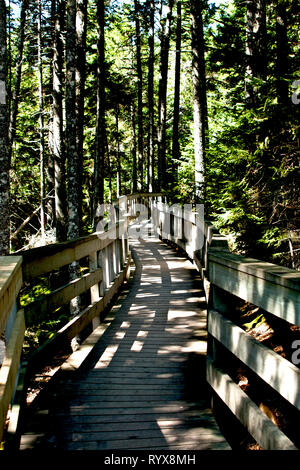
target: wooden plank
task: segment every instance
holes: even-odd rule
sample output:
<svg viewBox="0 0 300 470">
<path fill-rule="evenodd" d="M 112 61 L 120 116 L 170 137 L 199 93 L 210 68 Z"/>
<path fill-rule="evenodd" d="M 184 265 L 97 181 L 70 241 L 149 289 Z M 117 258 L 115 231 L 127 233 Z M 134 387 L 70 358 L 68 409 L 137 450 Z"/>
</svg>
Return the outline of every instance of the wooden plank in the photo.
<svg viewBox="0 0 300 470">
<path fill-rule="evenodd" d="M 98 429 L 103 424 L 107 424 L 138 423 L 150 422 L 152 421 L 157 422 L 158 419 L 169 420 L 189 420 L 192 424 L 194 421 L 203 420 L 215 426 L 215 421 L 211 411 L 209 410 L 202 410 L 198 409 L 196 410 L 190 410 L 184 411 L 180 410 L 176 413 L 161 413 L 157 414 L 153 411 L 152 413 L 147 411 L 144 413 L 120 414 L 112 414 L 98 415 L 93 414 L 83 415 L 85 414 L 72 415 L 72 416 L 62 412 L 59 417 L 67 427 L 70 423 L 72 426 L 93 424 L 98 425 Z"/>
<path fill-rule="evenodd" d="M 17 297 L 22 285 L 22 271 L 21 267 L 22 263 L 22 257 L 18 256 L 1 256 L 0 259 L 0 334 L 2 333 L 5 327 L 6 323 Z"/>
<path fill-rule="evenodd" d="M 90 291 L 90 297 L 91 303 L 93 303 L 99 300 L 103 295 L 103 272 L 101 267 L 102 279 L 102 288 L 101 290 L 102 294 L 100 296 L 100 287 L 99 282 L 98 282 L 91 286 Z M 98 269 L 98 254 L 99 253 L 95 252 L 89 255 L 89 266 L 90 272 Z M 94 318 L 92 322 L 92 328 L 95 329 L 100 323 L 100 318 L 98 317 L 99 318 Z"/>
<path fill-rule="evenodd" d="M 125 381 L 121 383 L 113 384 L 112 382 L 108 383 L 102 383 L 100 379 L 94 383 L 91 383 L 85 380 L 84 383 L 77 383 L 73 382 L 70 385 L 66 384 L 63 389 L 70 392 L 80 392 L 80 394 L 102 395 L 107 395 L 108 393 L 112 395 L 136 395 L 134 394 L 143 395 L 141 394 L 150 395 L 163 395 L 169 392 L 176 392 L 184 390 L 184 384 L 175 383 L 168 385 L 166 383 L 160 384 L 152 384 L 150 388 L 148 384 L 128 383 Z M 77 364 L 75 368 L 78 368 Z"/>
<path fill-rule="evenodd" d="M 100 371 L 103 373 L 99 376 L 94 374 L 94 377 L 90 375 L 85 378 L 85 383 L 87 387 L 102 386 L 109 386 L 112 390 L 116 387 L 122 387 L 127 386 L 134 387 L 141 383 L 142 376 L 138 374 L 131 374 L 130 372 L 126 372 L 126 374 L 116 374 L 113 372 Z M 167 381 L 160 378 L 155 378 L 147 377 L 147 386 L 160 387 L 164 391 L 164 386 L 168 388 L 175 387 L 180 387 L 182 384 L 182 378 L 181 374 L 172 373 Z"/>
<path fill-rule="evenodd" d="M 22 261 L 22 256 L 0 256 L 0 296 L 2 296 L 6 290 L 8 290 L 11 284 L 14 280 L 16 273 L 21 265 Z"/>
<path fill-rule="evenodd" d="M 104 422 L 101 426 L 101 432 L 114 432 L 131 431 L 158 430 L 158 423 L 154 416 L 153 420 L 146 421 L 142 420 L 129 422 Z M 163 419 L 159 421 L 159 429 L 165 429 L 172 428 L 178 430 L 187 430 L 191 424 L 191 420 L 185 419 L 179 417 L 177 418 Z M 88 423 L 84 424 L 80 423 L 75 426 L 71 424 L 64 428 L 69 432 L 78 432 L 86 435 L 91 432 L 95 432 L 99 431 L 99 423 Z M 203 431 L 203 435 L 205 435 L 207 431 L 207 427 L 213 422 L 212 418 L 200 418 L 198 419 L 193 419 L 193 425 L 194 427 Z"/>
<path fill-rule="evenodd" d="M 19 450 L 22 427 L 22 423 L 26 402 L 27 380 L 27 362 L 23 362 L 21 368 L 19 372 L 18 380 L 15 397 L 12 405 L 9 420 L 7 432 L 5 445 L 5 449 L 9 451 L 15 451 Z"/>
<path fill-rule="evenodd" d="M 207 379 L 212 388 L 247 429 L 257 442 L 266 450 L 298 450 L 295 446 L 282 431 L 271 422 L 267 417 L 256 405 L 240 388 L 228 375 L 214 365 L 208 356 L 207 363 Z"/>
<path fill-rule="evenodd" d="M 249 367 L 253 370 L 267 383 L 293 405 L 300 409 L 300 369 L 267 347 L 245 332 L 239 327 L 224 317 L 218 312 L 212 310 L 209 312 L 208 321 L 208 332 L 219 341 L 237 357 Z"/>
<path fill-rule="evenodd" d="M 166 420 L 175 419 L 187 420 L 191 421 L 204 420 L 208 422 L 212 422 L 216 425 L 212 410 L 205 408 L 184 408 L 185 409 L 180 409 L 176 412 L 169 412 L 169 407 L 166 413 L 161 412 L 157 415 L 155 410 L 147 410 L 135 413 L 134 411 L 117 415 L 113 412 L 102 415 L 98 413 L 97 415 L 87 414 L 88 415 L 80 414 L 76 415 L 74 414 L 68 416 L 66 408 L 60 408 L 59 419 L 64 421 L 67 425 L 71 423 L 77 424 L 92 423 L 98 424 L 105 423 L 125 423 L 148 422 L 153 420 L 157 420 L 157 418 Z"/>
<path fill-rule="evenodd" d="M 3 361 L 0 371 L 0 442 L 2 437 L 7 412 L 14 388 L 19 365 L 25 331 L 25 324 L 24 311 L 20 310 L 17 314 L 14 326 L 8 346 L 7 345 L 6 355 Z"/>
<path fill-rule="evenodd" d="M 291 279 L 282 274 L 282 283 L 280 283 L 281 276 L 262 267 L 269 264 L 261 262 L 252 263 L 245 258 L 239 256 L 240 263 L 227 258 L 233 256 L 237 256 L 221 252 L 213 255 L 209 254 L 209 268 L 208 277 L 211 283 L 221 288 L 230 293 L 258 306 L 271 313 L 291 323 L 300 326 L 300 287 L 296 289 L 298 278 L 300 282 L 300 274 L 293 271 Z M 272 265 L 274 270 L 277 265 Z"/>
<path fill-rule="evenodd" d="M 171 425 L 163 427 L 155 423 L 151 428 L 149 425 L 147 430 L 140 427 L 138 429 L 112 430 L 102 430 L 86 432 L 78 432 L 77 430 L 74 432 L 65 432 L 62 437 L 68 441 L 81 442 L 96 441 L 100 442 L 111 441 L 112 445 L 116 441 L 123 440 L 130 441 L 132 438 L 135 441 L 139 439 L 152 439 L 164 437 L 174 438 L 180 442 L 182 441 L 193 440 L 200 443 L 210 440 L 212 442 L 223 440 L 222 436 L 215 436 L 213 432 L 204 427 L 194 425 L 194 427 L 188 426 L 179 426 Z"/>
<path fill-rule="evenodd" d="M 80 278 L 72 281 L 66 285 L 57 289 L 51 293 L 47 294 L 40 300 L 35 301 L 29 304 L 24 308 L 25 312 L 26 322 L 27 327 L 33 325 L 42 320 L 45 315 L 50 311 L 69 302 L 72 299 L 84 292 L 102 280 L 102 268 L 99 268 L 94 271 L 86 274 Z"/>
<path fill-rule="evenodd" d="M 89 255 L 89 266 L 90 272 L 96 271 L 98 268 L 98 257 L 97 252 L 95 252 Z M 99 300 L 99 286 L 97 281 L 96 283 L 92 285 L 90 289 L 91 297 L 91 301 L 92 303 L 98 300 Z M 102 279 L 100 280 L 103 280 L 103 276 L 102 267 L 101 270 L 101 275 Z"/>
<path fill-rule="evenodd" d="M 243 257 L 243 256 L 224 251 L 225 252 L 219 252 L 211 248 L 209 251 L 209 260 L 225 266 L 254 276 L 261 279 L 298 291 L 300 291 L 300 275 L 299 271 L 287 268 L 282 266 L 252 258 Z"/>
<path fill-rule="evenodd" d="M 160 402 L 162 403 L 146 401 L 144 405 L 141 403 L 136 404 L 131 401 L 122 402 L 118 400 L 116 404 L 109 406 L 108 402 L 104 407 L 99 407 L 99 403 L 74 406 L 69 402 L 68 407 L 64 412 L 63 408 L 57 412 L 57 416 L 63 416 L 68 413 L 72 416 L 81 415 L 91 416 L 124 415 L 147 414 L 169 414 L 186 412 L 197 406 L 197 403 L 180 401 Z"/>
<path fill-rule="evenodd" d="M 66 441 L 65 446 L 65 450 L 70 451 L 91 451 L 124 450 L 128 451 L 135 450 L 153 450 L 154 453 L 157 449 L 168 450 L 229 450 L 229 446 L 215 436 L 204 439 L 191 439 L 187 437 L 186 439 L 179 439 L 176 437 L 169 437 L 166 439 L 162 433 L 160 438 L 131 439 L 127 441 L 123 440 L 101 441 L 90 441 L 86 442 Z M 31 449 L 35 448 L 35 441 L 40 436 L 32 435 L 24 436 L 24 444 L 26 441 L 26 449 Z"/>
</svg>

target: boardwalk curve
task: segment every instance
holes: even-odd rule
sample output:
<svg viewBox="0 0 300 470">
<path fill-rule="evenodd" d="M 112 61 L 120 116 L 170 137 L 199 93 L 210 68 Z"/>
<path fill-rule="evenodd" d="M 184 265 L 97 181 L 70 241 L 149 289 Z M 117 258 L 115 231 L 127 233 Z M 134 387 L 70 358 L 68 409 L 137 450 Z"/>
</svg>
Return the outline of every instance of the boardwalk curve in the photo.
<svg viewBox="0 0 300 470">
<path fill-rule="evenodd" d="M 210 410 L 205 378 L 206 330 L 206 307 L 200 277 L 190 261 L 154 237 L 150 237 L 146 240 L 132 240 L 131 245 L 135 266 L 135 273 L 115 310 L 116 316 L 77 372 L 65 371 L 48 396 L 41 404 L 34 417 L 29 420 L 21 441 L 21 449 L 40 448 L 54 448 L 62 450 L 181 450 L 207 450 L 230 449 L 221 433 Z"/>
</svg>

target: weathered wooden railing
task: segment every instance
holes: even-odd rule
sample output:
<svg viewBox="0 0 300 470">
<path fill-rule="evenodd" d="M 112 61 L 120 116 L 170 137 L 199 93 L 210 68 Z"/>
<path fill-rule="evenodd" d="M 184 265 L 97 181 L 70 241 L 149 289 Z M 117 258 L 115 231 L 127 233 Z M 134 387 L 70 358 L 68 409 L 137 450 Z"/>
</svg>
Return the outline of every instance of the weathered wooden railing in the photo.
<svg viewBox="0 0 300 470">
<path fill-rule="evenodd" d="M 228 316 L 232 316 L 232 301 L 238 298 L 255 305 L 270 314 L 294 325 L 300 326 L 300 272 L 255 259 L 251 259 L 230 253 L 227 241 L 212 225 L 204 221 L 202 211 L 184 210 L 167 204 L 165 198 L 153 198 L 151 202 L 152 221 L 157 232 L 163 239 L 169 240 L 185 250 L 202 274 L 208 305 L 208 331 L 207 380 L 213 390 L 263 449 L 297 449 L 290 439 L 272 422 L 234 381 L 226 370 L 227 365 L 223 358 L 224 347 L 294 407 L 300 410 L 300 369 L 290 361 L 284 358 L 257 340 L 230 320 Z M 299 355 L 300 357 L 300 341 L 298 341 Z"/>
<path fill-rule="evenodd" d="M 100 232 L 72 241 L 40 247 L 23 252 L 21 256 L 8 256 L 0 258 L 0 333 L 5 333 L 7 347 L 0 371 L 0 443 L 2 438 L 8 409 L 16 392 L 20 389 L 20 395 L 24 384 L 24 375 L 32 372 L 60 348 L 67 345 L 88 326 L 92 324 L 94 329 L 100 322 L 100 316 L 118 290 L 124 279 L 128 277 L 130 268 L 130 253 L 128 243 L 128 218 L 121 201 L 118 208 L 122 208 L 123 219 L 110 221 L 109 229 L 104 232 Z M 20 365 L 25 329 L 39 322 L 57 308 L 67 304 L 75 298 L 89 291 L 88 298 L 80 311 L 47 341 L 29 356 L 27 363 Z M 80 260 L 86 269 L 83 275 L 28 304 L 24 308 L 20 308 L 19 295 L 23 286 L 33 282 L 40 282 L 40 276 L 47 276 Z M 9 421 L 8 435 L 15 435 L 19 419 L 21 400 L 16 400 L 11 409 L 11 415 Z M 116 220 L 118 211 L 115 206 L 112 212 Z"/>
<path fill-rule="evenodd" d="M 56 350 L 57 346 L 69 342 L 92 322 L 99 323 L 99 317 L 128 273 L 130 257 L 128 246 L 128 219 L 138 217 L 142 224 L 151 216 L 153 228 L 162 239 L 170 240 L 186 252 L 202 275 L 208 303 L 208 331 L 207 380 L 212 389 L 264 449 L 296 449 L 289 439 L 259 408 L 241 389 L 230 376 L 226 363 L 222 362 L 224 348 L 255 373 L 294 407 L 300 411 L 300 369 L 259 342 L 230 320 L 226 314 L 231 313 L 231 299 L 242 299 L 263 309 L 270 314 L 292 324 L 300 326 L 300 273 L 272 264 L 229 253 L 227 241 L 212 225 L 204 221 L 201 206 L 196 213 L 190 206 L 183 208 L 167 204 L 165 197 L 159 194 L 138 194 L 121 198 L 108 231 L 91 235 L 74 241 L 37 248 L 24 253 L 20 256 L 0 257 L 0 335 L 5 327 L 7 344 L 6 353 L 0 371 L 0 435 L 3 431 L 7 410 L 15 391 L 25 329 L 44 313 L 68 302 L 86 291 L 90 291 L 90 302 L 31 357 L 29 364 L 33 365 Z M 20 310 L 17 302 L 20 290 L 25 283 L 83 259 L 89 266 L 89 272 Z M 10 421 L 10 432 L 15 431 L 19 409 L 17 404 L 12 407 L 12 417 Z"/>
</svg>

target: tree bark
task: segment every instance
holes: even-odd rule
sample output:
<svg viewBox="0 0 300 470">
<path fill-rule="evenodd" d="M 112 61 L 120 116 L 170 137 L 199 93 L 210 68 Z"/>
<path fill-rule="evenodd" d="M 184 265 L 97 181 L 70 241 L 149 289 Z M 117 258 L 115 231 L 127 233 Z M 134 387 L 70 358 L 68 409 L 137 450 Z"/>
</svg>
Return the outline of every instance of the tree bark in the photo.
<svg viewBox="0 0 300 470">
<path fill-rule="evenodd" d="M 171 27 L 172 11 L 174 0 L 169 0 L 167 11 L 167 15 L 162 24 L 160 58 L 160 74 L 159 85 L 158 120 L 158 190 L 166 189 L 168 184 L 168 172 L 166 158 L 166 128 L 167 106 L 167 90 L 168 70 L 169 50 Z"/>
<path fill-rule="evenodd" d="M 9 123 L 9 145 L 8 149 L 9 153 L 9 159 L 11 160 L 13 144 L 15 139 L 16 131 L 16 125 L 18 110 L 19 98 L 21 81 L 22 69 L 23 58 L 24 42 L 25 35 L 26 15 L 28 7 L 29 0 L 23 0 L 21 5 L 20 18 L 20 26 L 17 46 L 18 54 L 16 65 L 14 88 L 12 96 L 12 100 L 11 105 Z"/>
<path fill-rule="evenodd" d="M 96 145 L 94 169 L 94 228 L 95 230 L 100 216 L 100 207 L 104 200 L 104 165 L 105 151 L 106 133 L 105 114 L 106 110 L 105 81 L 105 39 L 104 35 L 105 19 L 105 7 L 104 0 L 98 0 L 97 7 L 98 29 L 98 37 L 97 42 L 98 54 L 97 77 L 97 111 L 96 134 Z"/>
<path fill-rule="evenodd" d="M 193 100 L 194 122 L 194 144 L 195 166 L 195 203 L 204 203 L 205 199 L 205 171 L 206 143 L 207 113 L 206 92 L 206 85 L 205 66 L 204 51 L 203 22 L 202 16 L 203 4 L 197 0 L 190 0 L 191 16 L 192 55 L 192 69 L 193 91 L 194 96 Z"/>
<path fill-rule="evenodd" d="M 76 70 L 77 58 L 76 35 L 76 0 L 67 0 L 66 51 L 66 97 L 65 101 L 66 111 L 66 144 L 67 166 L 68 171 L 67 175 L 68 191 L 68 239 L 74 239 L 80 237 L 81 226 L 81 222 L 80 218 L 81 210 L 80 206 L 81 202 L 80 171 L 80 162 L 77 150 L 77 143 L 76 94 Z M 69 271 L 70 281 L 80 277 L 80 264 L 76 261 L 69 265 Z M 70 312 L 73 316 L 79 314 L 80 310 L 80 295 L 70 301 Z M 77 349 L 78 342 L 78 338 L 73 338 L 71 344 L 72 350 Z"/>
<path fill-rule="evenodd" d="M 6 6 L 4 0 L 0 0 L 0 215 L 0 255 L 5 255 L 9 253 L 10 235 L 10 181 L 9 177 L 10 163 L 8 148 L 8 118 L 7 95 L 7 58 L 6 35 Z"/>
<path fill-rule="evenodd" d="M 138 87 L 138 107 L 137 111 L 138 119 L 138 181 L 138 190 L 143 192 L 143 177 L 144 155 L 144 151 L 143 118 L 143 98 L 142 94 L 143 88 L 142 61 L 141 63 L 141 49 L 140 26 L 140 5 L 138 0 L 134 0 L 135 12 L 136 39 L 136 60 Z"/>
<path fill-rule="evenodd" d="M 173 123 L 172 146 L 172 175 L 171 179 L 173 184 L 177 182 L 177 177 L 178 161 L 180 158 L 179 135 L 179 122 L 180 100 L 180 83 L 181 61 L 181 0 L 177 0 L 177 15 L 176 38 L 176 48 L 175 71 L 174 100 L 173 117 Z"/>
<path fill-rule="evenodd" d="M 76 84 L 75 80 L 76 64 L 76 0 L 67 0 L 67 18 L 66 41 L 66 131 L 66 148 L 68 171 L 68 239 L 78 238 L 80 234 L 80 212 L 79 205 L 81 200 L 80 195 L 79 174 L 80 168 L 76 142 Z"/>
<path fill-rule="evenodd" d="M 42 9 L 41 0 L 38 0 L 38 20 L 37 24 L 38 28 L 38 34 L 37 38 L 38 42 L 38 84 L 39 106 L 39 141 L 40 163 L 40 217 L 41 229 L 42 243 L 45 244 L 45 156 L 44 133 L 44 109 L 43 86 L 43 75 L 42 52 L 42 33 L 41 29 L 42 17 Z"/>
<path fill-rule="evenodd" d="M 154 191 L 154 169 L 155 165 L 154 158 L 154 23 L 155 5 L 154 0 L 149 0 L 150 15 L 149 22 L 149 31 L 148 44 L 149 48 L 148 67 L 148 117 L 149 121 L 148 134 L 148 188 L 150 192 Z"/>
<path fill-rule="evenodd" d="M 76 75 L 76 141 L 79 164 L 79 185 L 81 189 L 83 185 L 83 161 L 84 157 L 83 154 L 84 132 L 84 108 L 85 90 L 86 68 L 86 43 L 87 21 L 87 0 L 77 0 L 76 5 L 76 26 L 77 48 Z M 82 190 L 80 193 L 79 210 L 79 215 L 81 221 L 82 219 Z"/>
<path fill-rule="evenodd" d="M 117 170 L 117 197 L 118 199 L 121 195 L 122 189 L 122 185 L 121 164 L 120 146 L 119 129 L 119 103 L 118 105 L 117 103 L 115 112 L 116 126 L 116 143 L 117 145 L 116 150 Z"/>
<path fill-rule="evenodd" d="M 247 0 L 246 27 L 246 65 L 245 88 L 245 97 L 246 101 L 250 106 L 255 104 L 255 88 L 253 81 L 254 78 L 264 79 L 266 75 L 266 7 L 265 0 Z"/>
<path fill-rule="evenodd" d="M 131 106 L 131 118 L 132 130 L 131 145 L 132 167 L 132 192 L 135 193 L 137 192 L 137 158 L 136 137 L 136 115 L 134 101 Z"/>
<path fill-rule="evenodd" d="M 55 4 L 54 31 L 53 64 L 52 69 L 53 73 L 52 110 L 52 145 L 54 165 L 55 210 L 56 232 L 56 239 L 58 242 L 66 240 L 67 234 L 67 219 L 66 196 L 66 166 L 65 149 L 63 135 L 63 49 L 62 34 L 64 22 L 64 0 L 52 0 Z"/>
<path fill-rule="evenodd" d="M 287 34 L 287 26 L 286 3 L 284 0 L 277 0 L 276 7 L 276 71 L 277 81 L 276 85 L 277 89 L 278 102 L 281 104 L 287 104 L 289 100 L 289 87 L 287 79 L 288 72 L 289 66 L 288 60 L 289 48 Z"/>
</svg>

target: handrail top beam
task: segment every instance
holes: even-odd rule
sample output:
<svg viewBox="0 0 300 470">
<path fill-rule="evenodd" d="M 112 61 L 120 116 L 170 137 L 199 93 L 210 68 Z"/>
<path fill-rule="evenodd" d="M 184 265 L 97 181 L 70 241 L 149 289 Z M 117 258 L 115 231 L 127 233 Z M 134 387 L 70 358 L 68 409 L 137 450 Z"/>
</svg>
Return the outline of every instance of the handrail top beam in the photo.
<svg viewBox="0 0 300 470">
<path fill-rule="evenodd" d="M 52 255 L 57 254 L 67 249 L 75 248 L 85 243 L 90 242 L 97 239 L 106 239 L 112 231 L 117 229 L 126 221 L 121 221 L 114 224 L 112 228 L 106 231 L 102 232 L 95 232 L 91 234 L 74 239 L 62 242 L 45 245 L 38 247 L 32 248 L 23 252 L 21 258 L 23 258 L 23 262 L 31 261 L 38 258 Z M 8 256 L 11 258 L 11 255 Z"/>
<path fill-rule="evenodd" d="M 22 256 L 10 255 L 12 256 L 0 256 L 0 298 L 3 294 L 3 293 L 8 287 L 14 275 L 22 264 Z"/>
<path fill-rule="evenodd" d="M 230 251 L 220 251 L 210 247 L 208 251 L 209 263 L 214 262 L 228 267 L 254 276 L 274 283 L 289 288 L 300 291 L 300 272 L 292 269 L 268 262 L 253 258 L 247 257 L 229 252 Z"/>
</svg>

